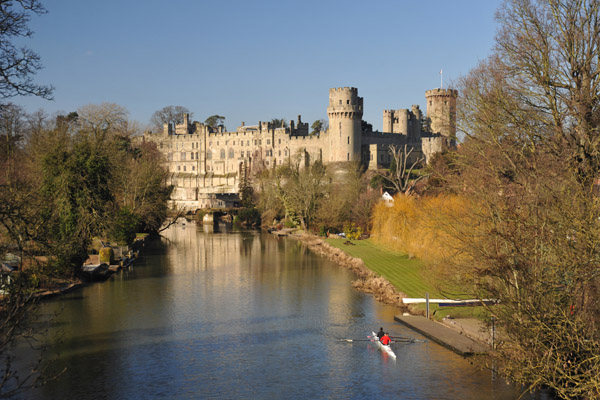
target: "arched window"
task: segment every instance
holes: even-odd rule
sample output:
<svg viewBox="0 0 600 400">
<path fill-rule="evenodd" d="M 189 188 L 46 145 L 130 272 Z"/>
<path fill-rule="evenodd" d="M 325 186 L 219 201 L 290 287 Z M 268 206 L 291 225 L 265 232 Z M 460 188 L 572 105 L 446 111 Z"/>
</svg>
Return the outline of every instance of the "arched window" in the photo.
<svg viewBox="0 0 600 400">
<path fill-rule="evenodd" d="M 231 159 L 234 158 L 234 150 L 233 148 L 229 148 L 228 157 L 229 158 Z"/>
<path fill-rule="evenodd" d="M 225 149 L 221 149 L 220 152 L 220 157 L 221 159 L 225 159 L 225 155 L 226 155 Z"/>
</svg>

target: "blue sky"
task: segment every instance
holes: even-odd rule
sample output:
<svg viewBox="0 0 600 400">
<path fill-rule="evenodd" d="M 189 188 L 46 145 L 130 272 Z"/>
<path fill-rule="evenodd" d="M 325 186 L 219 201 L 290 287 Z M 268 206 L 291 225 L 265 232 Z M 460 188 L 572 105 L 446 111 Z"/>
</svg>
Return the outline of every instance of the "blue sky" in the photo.
<svg viewBox="0 0 600 400">
<path fill-rule="evenodd" d="M 73 111 L 86 104 L 117 103 L 129 111 L 131 119 L 146 124 L 154 111 L 168 105 L 185 105 L 193 114 L 193 119 L 201 121 L 214 114 L 224 115 L 227 128 L 234 131 L 241 122 L 252 124 L 276 118 L 295 119 L 299 113 L 306 122 L 326 117 L 329 87 L 355 86 L 364 100 L 364 119 L 381 130 L 383 109 L 410 108 L 413 103 L 425 110 L 424 91 L 440 86 L 440 69 L 444 70 L 444 85 L 465 74 L 491 53 L 496 29 L 494 14 L 502 0 L 345 1 L 281 0 L 275 1 L 193 0 L 42 0 L 49 13 L 33 18 L 30 24 L 36 35 L 24 43 L 40 55 L 45 68 L 36 74 L 35 81 L 55 86 L 54 101 L 25 97 L 11 99 L 31 112 L 41 108 L 49 113 Z"/>
</svg>

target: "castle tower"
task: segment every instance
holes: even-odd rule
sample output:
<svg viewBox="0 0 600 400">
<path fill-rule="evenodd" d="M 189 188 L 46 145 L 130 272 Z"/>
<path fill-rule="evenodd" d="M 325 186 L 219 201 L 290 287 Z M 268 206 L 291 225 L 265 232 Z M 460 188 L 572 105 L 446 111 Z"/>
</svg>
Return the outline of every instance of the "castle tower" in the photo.
<svg viewBox="0 0 600 400">
<path fill-rule="evenodd" d="M 383 110 L 383 132 L 390 133 L 407 134 L 409 129 L 409 121 L 410 117 L 408 109 L 400 109 L 398 110 Z"/>
<path fill-rule="evenodd" d="M 361 161 L 361 140 L 362 130 L 361 125 L 363 113 L 363 98 L 358 96 L 358 92 L 357 88 L 349 87 L 333 88 L 329 90 L 329 105 L 327 109 L 329 121 L 329 162 L 344 161 Z"/>
<path fill-rule="evenodd" d="M 451 140 L 455 140 L 456 134 L 456 100 L 458 95 L 458 91 L 453 89 L 438 89 L 440 88 L 426 91 L 427 107 L 427 115 L 431 133 L 438 133 Z"/>
</svg>

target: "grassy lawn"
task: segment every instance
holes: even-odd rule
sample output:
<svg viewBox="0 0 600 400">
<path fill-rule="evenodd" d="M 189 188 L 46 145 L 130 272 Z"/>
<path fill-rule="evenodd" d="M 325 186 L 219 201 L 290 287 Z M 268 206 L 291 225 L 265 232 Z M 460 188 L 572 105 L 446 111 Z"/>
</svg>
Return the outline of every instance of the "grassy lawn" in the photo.
<svg viewBox="0 0 600 400">
<path fill-rule="evenodd" d="M 326 238 L 325 241 L 331 245 L 338 248 L 353 257 L 362 259 L 368 268 L 386 279 L 400 291 L 410 297 L 424 298 L 428 292 L 430 298 L 444 298 L 434 287 L 427 283 L 423 275 L 426 273 L 423 263 L 417 259 L 409 259 L 407 255 L 376 244 L 370 239 L 352 241 L 353 245 L 344 244 L 345 239 Z M 484 311 L 481 307 L 439 307 L 435 304 L 430 304 L 430 311 L 436 319 L 440 319 L 447 315 L 458 317 L 477 317 L 482 318 Z M 416 308 L 425 310 L 425 304 L 419 304 Z"/>
<path fill-rule="evenodd" d="M 374 243 L 371 239 L 352 241 L 353 245 L 343 244 L 347 240 L 339 239 L 331 239 L 329 238 L 324 240 L 331 245 L 342 250 L 350 256 L 362 259 L 366 266 L 371 270 L 385 278 L 401 292 L 406 294 L 409 297 L 424 297 L 428 291 L 431 298 L 440 296 L 436 289 L 426 283 L 421 274 L 423 266 L 420 260 L 413 259 L 409 259 L 407 255 L 387 249 Z"/>
</svg>

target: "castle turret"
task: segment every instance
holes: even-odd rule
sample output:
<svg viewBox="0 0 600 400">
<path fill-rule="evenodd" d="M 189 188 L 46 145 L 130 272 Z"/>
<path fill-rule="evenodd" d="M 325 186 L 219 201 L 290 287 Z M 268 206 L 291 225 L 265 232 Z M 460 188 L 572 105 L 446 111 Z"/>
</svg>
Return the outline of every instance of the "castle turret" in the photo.
<svg viewBox="0 0 600 400">
<path fill-rule="evenodd" d="M 333 88 L 329 90 L 329 105 L 327 109 L 329 121 L 329 159 L 331 162 L 342 161 L 361 161 L 361 137 L 362 135 L 361 126 L 363 111 L 363 98 L 358 96 L 358 92 L 357 88 L 349 87 Z"/>
<path fill-rule="evenodd" d="M 426 91 L 427 107 L 427 116 L 429 123 L 429 128 L 432 133 L 438 133 L 451 140 L 455 140 L 456 134 L 456 100 L 458 95 L 458 91 L 453 89 L 438 89 L 440 88 Z"/>
<path fill-rule="evenodd" d="M 178 134 L 188 134 L 189 132 L 190 121 L 189 120 L 189 113 L 184 113 L 183 116 L 183 120 L 182 124 L 177 124 L 175 127 L 175 133 Z"/>
<path fill-rule="evenodd" d="M 412 144 L 419 143 L 421 139 L 422 123 L 422 113 L 418 105 L 412 105 L 411 110 L 411 117 L 410 128 L 408 132 L 408 142 Z"/>
<path fill-rule="evenodd" d="M 389 133 L 408 134 L 409 128 L 409 121 L 411 117 L 410 112 L 406 109 L 401 109 L 397 110 L 383 110 L 383 132 Z"/>
</svg>

